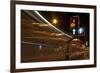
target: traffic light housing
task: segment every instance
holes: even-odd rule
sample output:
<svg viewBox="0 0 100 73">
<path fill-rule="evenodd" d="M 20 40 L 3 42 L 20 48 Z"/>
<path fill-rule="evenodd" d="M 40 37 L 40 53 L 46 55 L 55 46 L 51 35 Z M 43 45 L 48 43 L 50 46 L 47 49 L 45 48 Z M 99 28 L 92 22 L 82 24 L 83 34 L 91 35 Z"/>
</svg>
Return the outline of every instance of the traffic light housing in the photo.
<svg viewBox="0 0 100 73">
<path fill-rule="evenodd" d="M 79 16 L 71 16 L 70 19 L 70 33 L 74 35 L 76 35 L 77 31 L 76 30 L 78 29 L 79 23 Z"/>
<path fill-rule="evenodd" d="M 76 29 L 78 27 L 79 23 L 79 16 L 73 16 L 71 17 L 70 18 L 70 28 L 73 29 L 73 28 Z"/>
</svg>

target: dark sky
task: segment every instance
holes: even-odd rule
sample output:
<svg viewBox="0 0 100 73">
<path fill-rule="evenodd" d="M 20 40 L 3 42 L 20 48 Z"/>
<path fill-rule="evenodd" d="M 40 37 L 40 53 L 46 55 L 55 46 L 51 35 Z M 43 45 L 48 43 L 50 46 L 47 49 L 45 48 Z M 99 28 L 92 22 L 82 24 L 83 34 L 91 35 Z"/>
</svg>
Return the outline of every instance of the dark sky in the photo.
<svg viewBox="0 0 100 73">
<path fill-rule="evenodd" d="M 39 11 L 40 14 L 43 15 L 44 18 L 48 20 L 51 24 L 53 24 L 52 20 L 55 19 L 59 20 L 58 21 L 57 25 L 56 26 L 56 27 L 66 33 L 70 33 L 69 29 L 70 31 L 70 17 L 78 15 L 76 16 L 79 16 L 80 24 L 80 26 L 85 27 L 85 32 L 86 36 L 85 34 L 86 40 L 89 40 L 89 13 L 79 13 L 65 12 L 58 12 L 44 11 Z"/>
</svg>

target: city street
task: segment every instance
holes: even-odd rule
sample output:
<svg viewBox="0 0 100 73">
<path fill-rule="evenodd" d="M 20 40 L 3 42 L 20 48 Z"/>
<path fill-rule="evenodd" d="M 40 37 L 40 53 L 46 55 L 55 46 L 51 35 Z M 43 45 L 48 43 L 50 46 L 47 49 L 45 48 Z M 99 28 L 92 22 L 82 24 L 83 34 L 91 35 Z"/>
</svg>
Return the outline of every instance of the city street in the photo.
<svg viewBox="0 0 100 73">
<path fill-rule="evenodd" d="M 81 48 L 83 43 L 82 44 L 80 40 L 73 41 L 74 37 L 70 35 L 63 32 L 51 24 L 47 21 L 42 18 L 41 17 L 39 13 L 35 11 L 30 11 L 26 10 L 22 11 L 21 12 L 21 62 L 33 62 L 50 61 L 55 61 L 72 60 L 81 60 L 90 58 L 88 56 L 89 51 L 83 48 L 83 49 Z M 54 23 L 58 22 L 55 19 Z M 74 43 L 76 46 L 72 47 Z M 77 45 L 78 45 L 80 45 L 78 48 Z"/>
</svg>

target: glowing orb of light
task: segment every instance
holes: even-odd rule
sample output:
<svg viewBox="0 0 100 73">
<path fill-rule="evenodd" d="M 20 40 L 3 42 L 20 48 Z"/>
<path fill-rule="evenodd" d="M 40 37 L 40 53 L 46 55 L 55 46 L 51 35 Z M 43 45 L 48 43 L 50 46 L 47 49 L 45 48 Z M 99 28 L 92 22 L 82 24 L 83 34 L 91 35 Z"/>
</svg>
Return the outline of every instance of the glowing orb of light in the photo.
<svg viewBox="0 0 100 73">
<path fill-rule="evenodd" d="M 81 34 L 85 31 L 84 30 L 82 27 L 78 29 L 78 33 Z"/>
<path fill-rule="evenodd" d="M 53 23 L 56 24 L 58 22 L 57 19 L 53 19 Z"/>
</svg>

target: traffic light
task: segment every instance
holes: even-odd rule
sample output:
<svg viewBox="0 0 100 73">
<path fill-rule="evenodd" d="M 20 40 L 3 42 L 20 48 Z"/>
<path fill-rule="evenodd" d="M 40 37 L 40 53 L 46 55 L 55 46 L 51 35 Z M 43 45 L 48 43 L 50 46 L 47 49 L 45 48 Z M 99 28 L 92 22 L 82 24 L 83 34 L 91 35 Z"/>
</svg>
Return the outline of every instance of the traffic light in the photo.
<svg viewBox="0 0 100 73">
<path fill-rule="evenodd" d="M 81 36 L 85 36 L 85 27 L 79 27 L 77 31 L 77 34 Z"/>
<path fill-rule="evenodd" d="M 73 28 L 76 29 L 77 28 L 79 24 L 78 25 L 79 21 L 79 16 L 71 16 L 70 19 L 70 28 L 73 29 Z"/>
<path fill-rule="evenodd" d="M 83 34 L 84 33 L 84 29 L 82 27 L 78 29 L 78 34 Z"/>
<path fill-rule="evenodd" d="M 70 33 L 74 35 L 76 35 L 77 31 L 76 30 L 78 29 L 79 21 L 79 16 L 71 16 L 70 19 Z"/>
<path fill-rule="evenodd" d="M 75 19 L 73 19 L 70 25 L 72 29 L 74 26 L 75 28 Z"/>
</svg>

